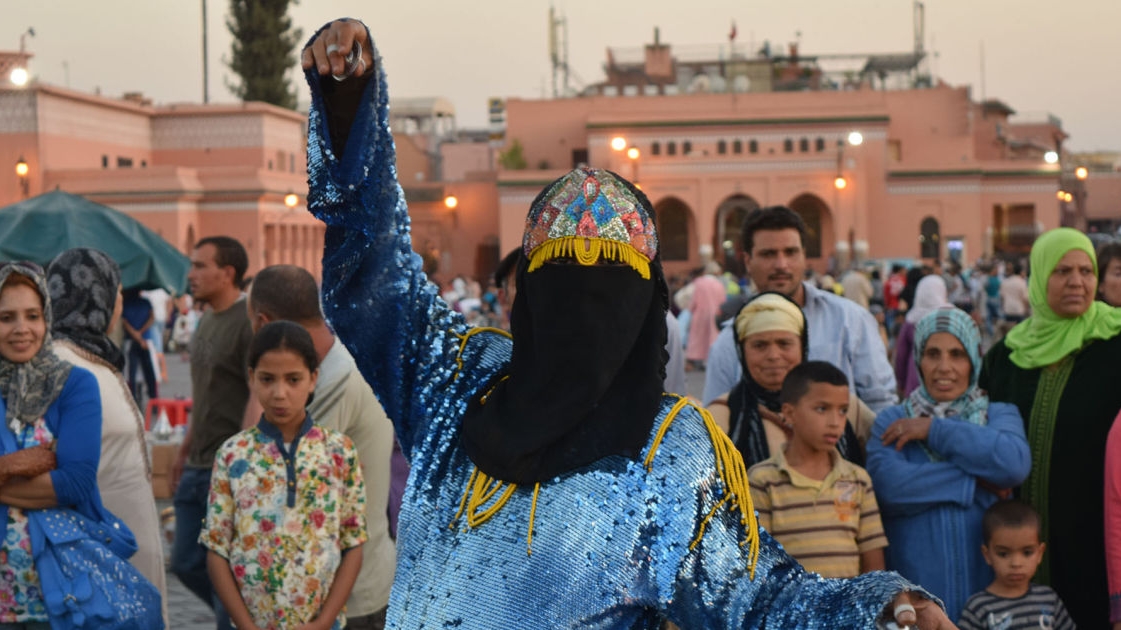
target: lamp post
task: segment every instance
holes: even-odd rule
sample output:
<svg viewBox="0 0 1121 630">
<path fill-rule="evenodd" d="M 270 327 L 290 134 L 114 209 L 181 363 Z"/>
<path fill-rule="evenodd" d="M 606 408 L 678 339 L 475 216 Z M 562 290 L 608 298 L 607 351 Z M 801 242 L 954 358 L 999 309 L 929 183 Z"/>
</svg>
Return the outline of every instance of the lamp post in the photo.
<svg viewBox="0 0 1121 630">
<path fill-rule="evenodd" d="M 639 160 L 641 153 L 638 147 L 629 144 L 628 140 L 622 136 L 614 136 L 610 142 L 611 148 L 617 152 L 623 152 L 626 157 L 630 160 L 631 166 L 631 181 L 637 188 L 641 189 L 639 178 Z"/>
<path fill-rule="evenodd" d="M 294 208 L 298 205 L 299 201 L 299 196 L 292 192 L 290 192 L 285 195 L 284 200 L 284 206 L 290 210 Z"/>
<path fill-rule="evenodd" d="M 15 171 L 18 178 L 23 199 L 29 197 L 29 181 L 28 177 L 29 173 L 29 165 L 21 155 L 15 166 Z"/>
</svg>

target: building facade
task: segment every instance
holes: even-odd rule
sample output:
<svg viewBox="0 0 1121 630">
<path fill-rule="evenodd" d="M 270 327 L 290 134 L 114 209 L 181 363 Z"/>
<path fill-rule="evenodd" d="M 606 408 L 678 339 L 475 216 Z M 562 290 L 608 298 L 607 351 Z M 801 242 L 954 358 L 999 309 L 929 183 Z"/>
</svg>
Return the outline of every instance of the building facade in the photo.
<svg viewBox="0 0 1121 630">
<path fill-rule="evenodd" d="M 543 185 L 579 163 L 609 168 L 640 184 L 656 208 L 662 236 L 662 255 L 672 274 L 698 266 L 700 245 L 711 245 L 728 266 L 737 267 L 741 219 L 754 207 L 783 204 L 802 214 L 809 230 L 806 246 L 811 265 L 819 269 L 875 258 L 975 261 L 985 255 L 1025 255 L 1038 232 L 1060 225 L 1060 163 L 1047 161 L 1062 154 L 1063 129 L 1055 116 L 1014 116 L 1013 109 L 998 101 L 975 102 L 968 88 L 911 80 L 894 89 L 885 71 L 834 81 L 814 58 L 778 57 L 719 64 L 677 64 L 662 43 L 646 47 L 646 67 L 625 66 L 609 54 L 608 79 L 577 97 L 542 100 L 511 99 L 506 102 L 506 139 L 523 145 L 526 164 L 550 167 L 499 172 L 499 234 L 503 250 L 520 239 L 526 208 Z M 916 55 L 870 58 L 864 67 L 894 67 L 908 73 L 915 69 Z M 744 78 L 761 74 L 772 82 Z M 712 76 L 697 73 L 710 66 Z"/>
</svg>

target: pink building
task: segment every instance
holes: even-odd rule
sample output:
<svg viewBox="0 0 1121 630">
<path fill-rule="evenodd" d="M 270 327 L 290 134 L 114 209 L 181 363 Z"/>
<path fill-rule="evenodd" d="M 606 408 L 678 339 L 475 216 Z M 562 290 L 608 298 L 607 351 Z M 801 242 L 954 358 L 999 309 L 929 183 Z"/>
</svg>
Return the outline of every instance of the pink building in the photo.
<svg viewBox="0 0 1121 630">
<path fill-rule="evenodd" d="M 199 238 L 220 234 L 235 237 L 244 244 L 250 257 L 250 274 L 269 264 L 291 263 L 320 275 L 325 227 L 306 212 L 306 114 L 261 103 L 214 105 L 185 104 L 155 105 L 137 93 L 114 99 L 32 82 L 24 88 L 0 79 L 0 166 L 0 207 L 58 187 L 130 214 L 187 254 Z M 400 105 L 400 123 L 407 118 L 415 123 L 397 136 L 403 185 L 412 211 L 417 251 L 431 260 L 430 270 L 438 280 L 449 280 L 456 275 L 486 276 L 498 261 L 497 196 L 487 144 L 454 143 L 454 108 L 444 99 L 422 99 Z M 24 58 L 18 53 L 0 53 L 0 69 Z M 454 181 L 443 181 L 441 166 L 450 161 Z M 456 196 L 456 208 L 447 208 L 445 198 Z M 16 173 L 16 164 L 25 164 L 26 175 Z"/>
<path fill-rule="evenodd" d="M 522 143 L 527 164 L 550 168 L 499 172 L 499 236 L 503 251 L 520 240 L 526 208 L 543 185 L 578 163 L 610 168 L 637 182 L 657 207 L 666 265 L 674 273 L 699 265 L 698 247 L 706 243 L 735 261 L 741 220 L 753 207 L 786 204 L 804 216 L 810 231 L 806 252 L 816 268 L 869 258 L 956 259 L 969 263 L 986 254 L 1025 254 L 1038 232 L 1060 225 L 1058 200 L 1060 165 L 1046 161 L 1046 152 L 1059 151 L 1065 136 L 1058 119 L 1047 115 L 1018 120 L 1011 108 L 998 101 L 975 102 L 968 88 L 934 85 L 918 72 L 922 53 L 868 57 L 862 73 L 832 80 L 817 58 L 791 56 L 683 62 L 673 58 L 668 45 L 657 42 L 627 64 L 619 60 L 626 56 L 609 50 L 607 80 L 576 97 L 545 100 L 508 99 L 506 139 Z M 905 87 L 892 90 L 892 76 Z"/>
</svg>

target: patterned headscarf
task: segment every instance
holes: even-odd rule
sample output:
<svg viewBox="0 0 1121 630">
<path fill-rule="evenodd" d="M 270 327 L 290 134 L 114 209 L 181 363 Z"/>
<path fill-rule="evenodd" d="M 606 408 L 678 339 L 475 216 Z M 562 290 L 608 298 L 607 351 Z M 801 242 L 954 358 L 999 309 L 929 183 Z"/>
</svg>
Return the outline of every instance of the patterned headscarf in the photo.
<svg viewBox="0 0 1121 630">
<path fill-rule="evenodd" d="M 931 312 L 918 322 L 915 329 L 914 358 L 921 375 L 921 361 L 928 340 L 934 333 L 947 332 L 957 338 L 964 348 L 970 360 L 969 386 L 963 394 L 953 401 L 936 402 L 927 391 L 924 376 L 919 387 L 913 391 L 904 404 L 908 417 L 952 418 L 978 425 L 987 425 L 988 396 L 978 386 L 978 380 L 981 369 L 981 340 L 980 333 L 973 319 L 962 310 L 955 308 L 946 308 Z M 924 443 L 923 447 L 934 462 L 943 459 Z"/>
<path fill-rule="evenodd" d="M 17 274 L 29 278 L 35 283 L 43 303 L 43 313 L 46 329 L 40 349 L 30 360 L 17 364 L 0 356 L 0 390 L 6 406 L 6 421 L 10 427 L 17 422 L 29 425 L 39 420 L 61 392 L 69 375 L 71 365 L 57 358 L 51 347 L 51 314 L 50 299 L 42 269 L 27 263 L 6 263 L 0 266 L 0 287 L 3 287 L 10 275 Z"/>
<path fill-rule="evenodd" d="M 124 370 L 124 357 L 120 349 L 107 335 L 120 286 L 120 271 L 116 262 L 103 252 L 88 248 L 74 248 L 59 254 L 49 265 L 47 271 L 47 283 L 54 312 L 54 319 L 51 330 L 55 338 L 67 340 L 103 359 L 118 370 Z"/>
</svg>

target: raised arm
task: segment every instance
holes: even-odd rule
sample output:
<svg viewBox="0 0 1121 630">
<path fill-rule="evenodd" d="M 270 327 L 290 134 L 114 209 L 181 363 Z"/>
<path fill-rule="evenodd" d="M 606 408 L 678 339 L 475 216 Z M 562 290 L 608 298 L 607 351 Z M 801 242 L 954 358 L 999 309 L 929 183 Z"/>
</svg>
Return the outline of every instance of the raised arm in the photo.
<svg viewBox="0 0 1121 630">
<path fill-rule="evenodd" d="M 308 131 L 309 211 L 327 224 L 323 265 L 323 302 L 325 314 L 352 355 L 395 426 L 404 453 L 409 457 L 414 444 L 421 442 L 433 419 L 430 410 L 441 406 L 434 398 L 447 397 L 459 341 L 455 334 L 466 331 L 462 317 L 447 307 L 423 272 L 420 258 L 412 250 L 409 218 L 403 192 L 396 179 L 395 148 L 388 121 L 388 96 L 385 75 L 367 29 L 359 21 L 336 21 L 319 30 L 304 51 L 303 63 L 312 94 Z M 344 56 L 355 40 L 363 47 L 362 62 L 357 64 L 355 76 L 338 82 L 329 75 L 344 72 Z"/>
</svg>

